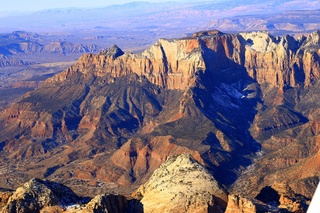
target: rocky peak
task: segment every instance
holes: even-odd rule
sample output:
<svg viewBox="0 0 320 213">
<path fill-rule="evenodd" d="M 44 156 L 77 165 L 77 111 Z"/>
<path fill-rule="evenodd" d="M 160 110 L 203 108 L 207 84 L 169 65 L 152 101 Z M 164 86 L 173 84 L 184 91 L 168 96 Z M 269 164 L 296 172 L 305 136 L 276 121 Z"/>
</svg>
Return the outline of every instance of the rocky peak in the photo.
<svg viewBox="0 0 320 213">
<path fill-rule="evenodd" d="M 46 180 L 36 179 L 38 178 L 34 178 L 17 189 L 8 200 L 7 205 L 3 208 L 3 212 L 19 212 L 23 213 L 32 212 L 39 212 L 43 208 L 47 206 L 51 206 L 60 205 L 65 206 L 69 205 L 74 204 L 79 200 L 79 197 L 69 188 L 61 184 Z"/>
<path fill-rule="evenodd" d="M 104 212 L 108 213 L 109 212 L 116 213 L 120 213 L 129 212 L 129 204 L 127 199 L 123 196 L 119 195 L 114 195 L 106 194 L 104 195 L 99 195 L 93 198 L 90 202 L 86 204 L 85 208 L 82 211 L 83 213 Z M 80 211 L 76 211 L 79 212 L 81 212 Z"/>
<path fill-rule="evenodd" d="M 214 212 L 223 212 L 226 206 L 227 198 L 227 194 L 224 189 L 220 186 L 210 173 L 189 154 L 182 154 L 177 156 L 169 157 L 166 162 L 161 165 L 158 169 L 156 169 L 150 179 L 143 185 L 142 185 L 135 194 L 143 197 L 141 201 L 143 205 L 145 212 L 181 212 L 182 208 L 186 212 L 206 212 L 214 210 Z"/>
<path fill-rule="evenodd" d="M 199 37 L 208 36 L 214 36 L 223 35 L 223 33 L 218 30 L 209 30 L 207 31 L 201 31 L 194 33 L 191 37 L 195 38 Z"/>
<path fill-rule="evenodd" d="M 114 44 L 115 45 L 113 45 L 108 49 L 101 52 L 100 54 L 112 57 L 114 59 L 124 54 L 124 53 L 118 46 Z"/>
<path fill-rule="evenodd" d="M 253 50 L 257 52 L 266 53 L 275 50 L 277 46 L 276 38 L 272 36 L 267 32 L 262 31 L 258 31 L 256 32 L 240 33 L 240 34 L 246 41 L 248 46 Z"/>
<path fill-rule="evenodd" d="M 225 213 L 256 213 L 257 211 L 256 205 L 250 200 L 247 199 L 237 195 L 229 195 L 228 198 L 228 205 L 226 209 Z"/>
<path fill-rule="evenodd" d="M 320 30 L 319 30 L 312 32 L 306 39 L 304 46 L 310 49 L 310 48 L 313 49 L 319 49 L 320 41 Z"/>
</svg>

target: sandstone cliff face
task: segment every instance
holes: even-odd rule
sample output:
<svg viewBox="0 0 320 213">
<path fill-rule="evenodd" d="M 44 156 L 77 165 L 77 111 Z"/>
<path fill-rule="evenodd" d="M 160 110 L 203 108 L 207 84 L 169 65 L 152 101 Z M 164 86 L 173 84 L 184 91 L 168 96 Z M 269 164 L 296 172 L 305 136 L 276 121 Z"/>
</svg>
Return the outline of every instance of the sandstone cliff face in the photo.
<svg viewBox="0 0 320 213">
<path fill-rule="evenodd" d="M 315 59 L 318 57 L 318 49 L 308 49 L 309 43 L 317 43 L 319 40 L 318 32 L 313 32 L 307 39 L 303 38 L 296 40 L 293 37 L 287 36 L 280 38 L 275 38 L 265 33 L 242 34 L 244 39 L 248 42 L 245 55 L 246 59 L 246 65 L 245 65 L 250 76 L 254 78 L 261 84 L 266 83 L 270 83 L 280 88 L 286 87 L 307 86 L 314 84 L 319 75 L 319 60 Z"/>
<path fill-rule="evenodd" d="M 111 54 L 85 55 L 73 66 L 61 74 L 47 81 L 50 82 L 63 80 L 69 75 L 77 71 L 83 72 L 94 67 L 96 76 L 104 75 L 109 72 L 115 77 L 126 75 L 130 73 L 135 73 L 146 76 L 152 83 L 170 89 L 178 89 L 182 90 L 191 85 L 191 80 L 196 72 L 200 70 L 204 71 L 209 68 L 218 69 L 229 69 L 230 75 L 237 75 L 239 71 L 231 68 L 232 63 L 244 67 L 249 76 L 255 80 L 260 84 L 267 83 L 277 87 L 281 89 L 285 87 L 309 86 L 315 83 L 320 76 L 319 71 L 319 50 L 318 46 L 319 40 L 319 31 L 314 32 L 307 38 L 303 37 L 297 40 L 289 36 L 279 37 L 275 37 L 265 32 L 241 33 L 242 34 L 229 35 L 214 31 L 213 33 L 195 34 L 190 38 L 167 40 L 161 39 L 150 48 L 139 54 L 126 53 L 115 58 Z M 218 72 L 213 74 L 217 79 L 222 73 Z"/>
<path fill-rule="evenodd" d="M 136 193 L 136 196 L 142 196 L 141 202 L 145 212 L 212 212 L 224 212 L 227 200 L 227 194 L 225 191 L 202 165 L 198 163 L 189 155 L 183 154 L 185 155 L 174 156 L 170 158 L 156 170 L 148 181 L 140 187 Z"/>
<path fill-rule="evenodd" d="M 124 76 L 132 73 L 136 73 L 140 76 L 146 76 L 151 83 L 170 89 L 185 89 L 191 78 L 197 70 L 205 70 L 205 65 L 200 53 L 200 45 L 199 41 L 186 39 L 178 40 L 167 40 L 161 39 L 150 48 L 147 50 L 139 54 L 126 53 L 122 55 L 117 55 L 117 58 L 111 53 L 115 47 L 111 48 L 109 51 L 96 55 L 91 54 L 82 56 L 76 64 L 61 74 L 48 80 L 48 82 L 52 82 L 64 80 L 77 71 L 85 73 L 94 68 L 94 74 L 98 76 L 103 76 L 109 73 L 114 77 Z"/>
</svg>

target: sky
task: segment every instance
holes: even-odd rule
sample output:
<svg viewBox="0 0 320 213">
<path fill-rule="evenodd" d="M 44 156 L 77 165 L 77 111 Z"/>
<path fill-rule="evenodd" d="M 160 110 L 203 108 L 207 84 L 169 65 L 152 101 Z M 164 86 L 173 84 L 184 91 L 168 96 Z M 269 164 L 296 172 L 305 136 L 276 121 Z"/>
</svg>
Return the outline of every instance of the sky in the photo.
<svg viewBox="0 0 320 213">
<path fill-rule="evenodd" d="M 155 3 L 160 2 L 165 2 L 162 0 L 108 0 L 8 0 L 1 2 L 1 4 L 0 11 L 4 11 L 8 12 L 15 11 L 36 11 L 46 9 L 64 8 L 73 7 L 88 8 L 86 7 L 94 8 L 103 7 L 116 4 L 123 4 L 135 1 L 146 1 Z M 182 2 L 194 2 L 198 0 L 175 0 L 173 1 Z"/>
</svg>

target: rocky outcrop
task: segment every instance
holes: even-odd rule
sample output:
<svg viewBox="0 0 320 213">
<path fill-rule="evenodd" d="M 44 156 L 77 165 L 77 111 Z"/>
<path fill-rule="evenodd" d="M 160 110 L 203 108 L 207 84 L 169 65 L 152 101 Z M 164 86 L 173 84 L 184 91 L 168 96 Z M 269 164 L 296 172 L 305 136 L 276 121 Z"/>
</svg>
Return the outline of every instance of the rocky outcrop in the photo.
<svg viewBox="0 0 320 213">
<path fill-rule="evenodd" d="M 306 212 L 307 208 L 307 204 L 311 201 L 300 195 L 295 194 L 293 190 L 285 183 L 280 183 L 278 184 L 274 184 L 272 187 L 268 186 L 264 187 L 256 197 L 256 198 L 269 206 L 274 209 L 278 211 L 283 210 L 281 211 L 294 212 Z"/>
<path fill-rule="evenodd" d="M 228 195 L 228 205 L 225 213 L 245 213 L 268 212 L 286 212 L 291 213 L 305 212 L 307 211 L 307 207 L 310 202 L 310 200 L 303 196 L 295 193 L 288 184 L 284 183 L 277 183 L 272 186 L 267 186 L 261 189 L 258 195 L 252 200 L 247 199 L 237 195 Z"/>
<path fill-rule="evenodd" d="M 29 212 L 39 212 L 43 208 L 47 206 L 51 206 L 60 205 L 65 206 L 69 205 L 74 204 L 80 199 L 72 190 L 65 186 L 61 184 L 45 180 L 36 179 L 32 179 L 21 187 L 16 190 L 8 200 L 7 204 L 3 207 L 2 211 L 3 213 L 14 212 L 28 213 Z"/>
<path fill-rule="evenodd" d="M 154 172 L 150 179 L 138 189 L 134 196 L 142 197 L 141 202 L 145 212 L 208 212 L 212 211 L 217 212 L 223 212 L 226 207 L 227 199 L 227 194 L 226 192 L 203 166 L 197 162 L 189 155 L 185 154 L 171 157 L 157 169 Z"/>
<path fill-rule="evenodd" d="M 256 213 L 257 211 L 256 206 L 252 201 L 237 195 L 228 195 L 228 204 L 225 213 Z"/>
<path fill-rule="evenodd" d="M 132 201 L 128 201 L 127 198 L 121 195 L 106 194 L 97 196 L 91 199 L 79 197 L 69 188 L 62 184 L 50 181 L 37 179 L 32 179 L 14 192 L 0 192 L 0 211 L 4 213 L 11 213 L 19 212 L 23 213 L 34 212 L 49 213 L 53 212 L 62 213 L 83 213 L 108 212 L 121 213 L 133 211 L 139 207 L 138 202 Z"/>
<path fill-rule="evenodd" d="M 104 212 L 108 212 L 121 213 L 128 212 L 130 211 L 129 206 L 128 200 L 123 196 L 119 195 L 100 195 L 95 197 L 88 203 L 86 205 L 82 212 L 85 213 Z"/>
</svg>

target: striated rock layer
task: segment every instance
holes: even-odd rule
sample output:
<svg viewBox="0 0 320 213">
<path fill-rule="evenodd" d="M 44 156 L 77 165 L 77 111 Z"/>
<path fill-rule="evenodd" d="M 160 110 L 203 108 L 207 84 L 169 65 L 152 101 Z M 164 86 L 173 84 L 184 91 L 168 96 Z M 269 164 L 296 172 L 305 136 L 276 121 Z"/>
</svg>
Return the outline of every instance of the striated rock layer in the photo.
<svg viewBox="0 0 320 213">
<path fill-rule="evenodd" d="M 0 113 L 0 166 L 0 188 L 14 188 L 32 177 L 46 178 L 63 182 L 81 194 L 94 195 L 107 192 L 123 192 L 129 194 L 148 180 L 152 173 L 156 169 L 170 156 L 185 153 L 191 154 L 198 162 L 207 167 L 219 184 L 223 184 L 232 192 L 252 199 L 265 187 L 277 182 L 288 182 L 295 192 L 310 198 L 319 179 L 319 126 L 320 104 L 318 96 L 320 89 L 319 79 L 320 75 L 320 31 L 314 32 L 307 37 L 296 39 L 290 36 L 276 37 L 264 32 L 225 34 L 217 31 L 195 33 L 192 37 L 177 39 L 161 39 L 148 49 L 138 54 L 124 53 L 117 45 L 96 55 L 90 54 L 83 55 L 78 62 L 59 74 L 49 79 L 38 89 L 25 95 L 21 100 Z"/>
<path fill-rule="evenodd" d="M 191 37 L 187 38 L 167 40 L 161 39 L 148 49 L 138 54 L 124 53 L 123 52 L 117 55 L 113 54 L 117 46 L 111 47 L 109 51 L 96 55 L 91 54 L 83 55 L 75 65 L 66 70 L 62 73 L 48 80 L 48 82 L 58 82 L 66 79 L 75 72 L 80 72 L 85 74 L 94 70 L 94 75 L 99 76 L 103 76 L 109 73 L 114 77 L 124 76 L 133 73 L 146 77 L 152 83 L 168 89 L 176 89 L 183 90 L 192 85 L 192 81 L 190 81 L 198 71 L 210 71 L 213 78 L 220 78 L 224 76 L 221 71 L 232 75 L 229 78 L 243 74 L 243 67 L 249 76 L 260 84 L 267 83 L 282 89 L 285 87 L 308 86 L 313 84 L 320 78 L 319 53 L 317 46 L 319 42 L 319 37 L 320 31 L 316 31 L 307 37 L 302 37 L 297 40 L 288 35 L 283 37 L 274 37 L 265 32 L 242 33 L 233 35 L 217 32 L 206 34 L 195 34 Z"/>
</svg>

